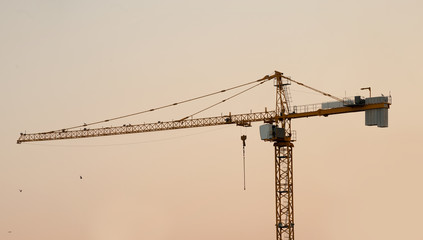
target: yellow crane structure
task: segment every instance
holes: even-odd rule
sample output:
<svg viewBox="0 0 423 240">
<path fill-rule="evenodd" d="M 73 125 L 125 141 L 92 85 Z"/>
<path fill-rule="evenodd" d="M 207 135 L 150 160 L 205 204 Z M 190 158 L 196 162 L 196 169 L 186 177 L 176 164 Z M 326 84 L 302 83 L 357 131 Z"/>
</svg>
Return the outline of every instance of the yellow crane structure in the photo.
<svg viewBox="0 0 423 240">
<path fill-rule="evenodd" d="M 276 90 L 276 105 L 274 111 L 268 111 L 242 114 L 218 116 L 202 118 L 192 118 L 194 114 L 180 120 L 119 126 L 113 127 L 87 128 L 87 126 L 118 119 L 109 119 L 99 122 L 84 124 L 79 126 L 46 132 L 29 134 L 21 133 L 17 141 L 18 144 L 27 142 L 72 139 L 150 132 L 233 124 L 239 126 L 250 126 L 254 122 L 265 122 L 260 128 L 260 135 L 262 140 L 272 142 L 274 147 L 275 177 L 275 194 L 276 216 L 275 224 L 277 240 L 294 240 L 294 212 L 293 189 L 293 143 L 296 139 L 296 135 L 291 126 L 292 119 L 331 115 L 365 111 L 365 124 L 369 126 L 388 127 L 388 110 L 392 102 L 391 96 L 384 96 L 364 98 L 359 96 L 352 98 L 341 99 L 296 81 L 280 72 L 275 71 L 273 75 L 268 75 L 253 82 L 259 85 L 272 79 Z M 318 104 L 299 106 L 291 106 L 288 85 L 295 83 L 332 98 L 337 101 Z M 148 110 L 140 113 L 149 112 L 162 108 L 177 105 L 181 103 L 172 104 L 162 107 Z"/>
</svg>

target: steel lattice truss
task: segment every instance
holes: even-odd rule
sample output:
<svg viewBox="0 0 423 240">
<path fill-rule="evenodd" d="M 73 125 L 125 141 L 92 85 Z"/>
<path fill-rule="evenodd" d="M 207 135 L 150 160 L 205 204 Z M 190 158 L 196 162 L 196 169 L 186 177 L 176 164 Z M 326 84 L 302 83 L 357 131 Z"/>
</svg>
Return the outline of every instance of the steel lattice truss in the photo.
<svg viewBox="0 0 423 240">
<path fill-rule="evenodd" d="M 294 239 L 294 228 L 293 183 L 293 165 L 292 150 L 293 144 L 289 143 L 275 143 L 275 174 L 276 208 L 276 231 L 277 239 L 284 240 L 289 240 Z"/>
<path fill-rule="evenodd" d="M 31 134 L 22 134 L 17 141 L 19 143 L 24 142 L 43 141 L 54 140 L 69 139 L 82 138 L 95 137 L 127 134 L 149 132 L 161 131 L 178 129 L 191 128 L 232 124 L 243 126 L 247 126 L 254 122 L 261 122 L 259 121 L 271 122 L 275 117 L 275 111 L 270 111 L 268 112 L 263 112 L 244 114 L 222 116 L 216 117 L 192 119 L 188 119 L 181 121 L 172 121 L 151 123 L 132 125 L 127 125 L 115 127 L 111 127 L 75 130 L 70 131 L 66 130 Z"/>
</svg>

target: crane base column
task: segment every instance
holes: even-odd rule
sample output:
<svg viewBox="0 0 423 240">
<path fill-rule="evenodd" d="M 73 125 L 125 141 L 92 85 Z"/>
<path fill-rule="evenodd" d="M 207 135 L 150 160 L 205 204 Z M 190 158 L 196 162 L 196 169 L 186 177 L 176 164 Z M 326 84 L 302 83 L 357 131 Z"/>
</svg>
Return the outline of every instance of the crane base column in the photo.
<svg viewBox="0 0 423 240">
<path fill-rule="evenodd" d="M 292 152 L 293 144 L 289 141 L 277 141 L 274 143 L 275 153 L 275 187 L 276 209 L 276 230 L 277 240 L 294 240 L 294 222 L 293 195 L 293 173 Z"/>
</svg>

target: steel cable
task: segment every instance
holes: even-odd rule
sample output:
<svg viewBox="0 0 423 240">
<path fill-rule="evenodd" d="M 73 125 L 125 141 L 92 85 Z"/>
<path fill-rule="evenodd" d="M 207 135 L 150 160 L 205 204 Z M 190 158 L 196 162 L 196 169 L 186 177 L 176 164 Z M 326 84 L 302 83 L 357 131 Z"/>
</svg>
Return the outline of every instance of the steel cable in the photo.
<svg viewBox="0 0 423 240">
<path fill-rule="evenodd" d="M 234 97 L 239 95 L 244 92 L 273 78 L 267 75 L 260 79 L 239 85 L 226 89 L 211 93 L 197 97 L 170 104 L 155 108 L 134 113 L 121 116 L 99 121 L 89 123 L 85 123 L 81 125 L 59 129 L 54 131 L 44 132 L 45 133 L 57 132 L 69 130 L 77 128 L 85 127 L 112 121 L 129 117 L 146 113 L 162 109 L 167 108 L 186 103 L 190 102 L 222 93 L 229 91 L 249 85 L 257 82 L 261 82 L 260 83 L 250 88 L 232 96 L 220 102 L 200 111 L 193 114 L 187 117 L 187 118 L 194 115 L 204 111 Z"/>
<path fill-rule="evenodd" d="M 267 81 L 263 81 L 259 83 L 242 91 L 235 94 L 229 97 L 214 104 L 210 106 L 205 108 L 179 120 L 180 121 L 182 121 L 188 118 L 205 111 L 209 109 L 225 102 L 235 97 L 240 95 L 241 94 L 246 92 L 262 84 Z"/>
</svg>

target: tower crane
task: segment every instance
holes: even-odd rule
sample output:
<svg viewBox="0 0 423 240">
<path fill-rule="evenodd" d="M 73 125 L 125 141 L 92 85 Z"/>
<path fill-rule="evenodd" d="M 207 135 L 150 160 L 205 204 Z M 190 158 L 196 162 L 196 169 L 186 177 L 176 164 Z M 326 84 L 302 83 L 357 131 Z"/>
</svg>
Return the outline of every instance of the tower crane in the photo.
<svg viewBox="0 0 423 240">
<path fill-rule="evenodd" d="M 358 112 L 365 112 L 365 125 L 369 126 L 388 127 L 388 110 L 392 102 L 391 96 L 384 96 L 364 98 L 360 96 L 341 99 L 319 90 L 313 88 L 284 75 L 276 70 L 273 75 L 268 75 L 253 82 L 261 84 L 272 79 L 276 90 L 276 103 L 274 111 L 267 111 L 233 115 L 229 113 L 228 115 L 202 118 L 193 118 L 194 114 L 179 120 L 118 126 L 114 127 L 90 128 L 85 127 L 99 123 L 85 124 L 70 128 L 38 133 L 21 133 L 17 141 L 18 144 L 26 142 L 73 139 L 127 134 L 182 129 L 233 124 L 239 126 L 250 126 L 254 122 L 265 122 L 260 127 L 260 136 L 262 140 L 273 143 L 274 149 L 275 177 L 275 199 L 276 213 L 275 224 L 277 240 L 294 240 L 294 212 L 293 189 L 293 143 L 296 139 L 296 135 L 291 126 L 291 119 L 304 118 Z M 336 101 L 318 104 L 299 106 L 291 106 L 290 99 L 289 86 L 292 82 L 334 99 Z M 178 102 L 162 107 L 145 111 L 150 112 L 162 108 L 178 105 Z M 118 118 L 103 120 L 107 122 Z"/>
</svg>

